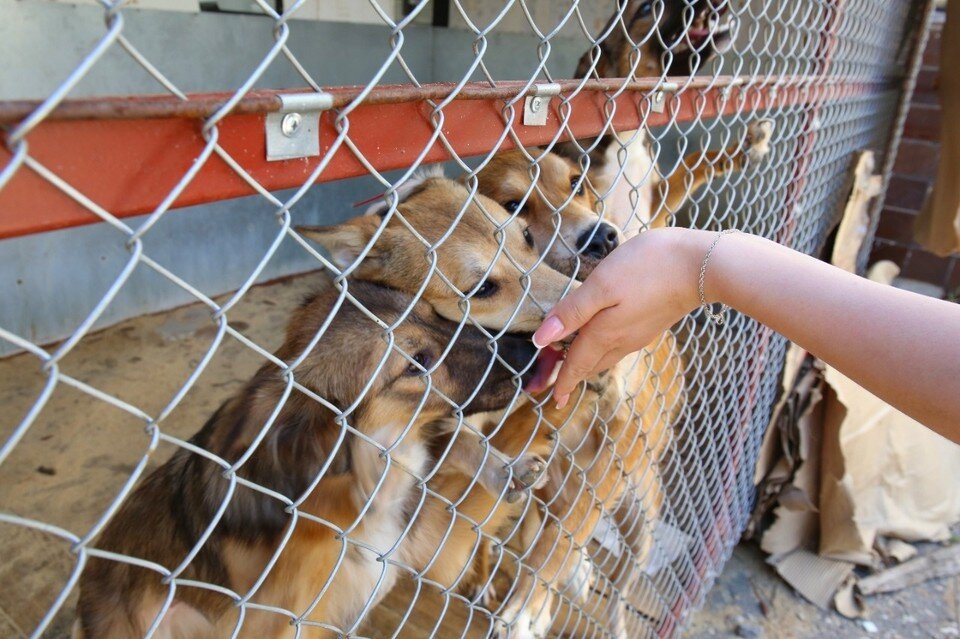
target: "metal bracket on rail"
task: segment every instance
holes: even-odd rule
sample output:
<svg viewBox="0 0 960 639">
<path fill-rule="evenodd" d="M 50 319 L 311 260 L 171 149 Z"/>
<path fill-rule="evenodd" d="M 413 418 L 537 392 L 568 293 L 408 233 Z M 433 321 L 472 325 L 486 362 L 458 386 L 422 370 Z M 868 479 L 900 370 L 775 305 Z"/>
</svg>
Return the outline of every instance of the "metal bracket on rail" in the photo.
<svg viewBox="0 0 960 639">
<path fill-rule="evenodd" d="M 734 87 L 738 87 L 744 85 L 746 82 L 746 78 L 738 76 L 734 78 L 726 85 L 720 88 L 719 95 L 719 99 L 723 102 L 728 101 L 732 95 Z"/>
<path fill-rule="evenodd" d="M 664 82 L 651 94 L 651 111 L 655 113 L 663 113 L 665 109 L 666 95 L 669 92 L 676 92 L 679 88 L 679 84 L 672 82 Z"/>
<path fill-rule="evenodd" d="M 549 112 L 550 97 L 559 95 L 561 90 L 561 85 L 554 83 L 546 84 L 534 84 L 534 95 L 525 98 L 524 105 L 523 124 L 527 126 L 542 126 L 546 125 Z"/>
<path fill-rule="evenodd" d="M 274 161 L 320 156 L 319 121 L 321 112 L 332 108 L 333 96 L 327 93 L 296 93 L 279 96 L 281 103 L 279 111 L 266 114 L 265 124 L 267 161 Z"/>
</svg>

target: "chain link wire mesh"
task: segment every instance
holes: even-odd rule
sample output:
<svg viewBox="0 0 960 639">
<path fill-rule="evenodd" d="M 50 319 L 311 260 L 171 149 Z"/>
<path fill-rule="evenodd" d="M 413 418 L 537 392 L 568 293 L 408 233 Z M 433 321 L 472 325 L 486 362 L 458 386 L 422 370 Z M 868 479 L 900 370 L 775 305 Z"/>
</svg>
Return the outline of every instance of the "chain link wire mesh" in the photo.
<svg viewBox="0 0 960 639">
<path fill-rule="evenodd" d="M 204 100 L 180 88 L 129 34 L 127 4 L 102 2 L 103 33 L 41 102 L 4 102 L 0 191 L 50 192 L 111 230 L 125 262 L 61 341 L 44 345 L 31 335 L 32 318 L 4 312 L 0 338 L 13 354 L 0 362 L 3 393 L 0 520 L 7 556 L 23 558 L 20 574 L 8 569 L 4 589 L 21 597 L 12 632 L 25 636 L 152 637 L 265 636 L 674 637 L 702 600 L 746 524 L 753 501 L 753 467 L 779 386 L 785 339 L 735 312 L 721 328 L 694 312 L 648 348 L 584 385 L 565 410 L 555 408 L 547 384 L 554 355 L 535 354 L 527 339 L 551 305 L 618 243 L 658 225 L 741 229 L 811 254 L 822 251 L 842 212 L 855 154 L 874 149 L 882 166 L 902 122 L 897 117 L 928 2 L 866 0 L 692 0 L 544 2 L 368 2 L 386 56 L 351 88 L 330 87 L 317 60 L 303 55 L 293 19 L 314 9 L 303 0 L 279 6 L 255 0 L 270 36 L 244 45 L 264 52 L 229 93 Z M 95 127 L 106 146 L 128 118 L 180 118 L 201 141 L 180 173 L 163 176 L 164 192 L 148 209 L 102 199 L 40 158 L 32 142 L 45 130 Z M 202 189 L 214 164 L 275 223 L 258 255 L 247 255 L 242 283 L 226 296 L 191 283 L 170 252 L 154 253 L 151 243 L 193 189 Z M 230 144 L 242 118 L 259 118 L 249 131 L 264 136 L 263 112 L 279 110 L 265 76 L 276 67 L 292 68 L 322 114 L 320 157 L 272 164 L 297 184 L 285 191 Z M 131 325 L 102 328 L 108 310 L 143 270 L 190 297 L 207 325 L 190 344 L 122 342 Z M 168 95 L 150 115 L 148 101 L 98 97 L 77 101 L 72 94 L 108 53 L 122 53 Z M 448 13 L 470 59 L 457 77 L 433 77 L 409 56 L 424 17 Z M 305 199 L 319 184 L 348 175 L 367 175 L 371 210 L 340 224 L 315 227 Z M 317 271 L 296 280 L 259 286 L 271 266 L 290 250 L 310 257 Z M 534 53 L 512 66 L 493 62 L 508 30 Z M 403 162 L 384 162 L 377 141 L 399 146 Z M 99 157 L 78 155 L 65 136 L 62 149 L 76 163 L 97 163 Z M 289 130 L 301 127 L 304 108 L 277 118 Z M 499 125 L 468 117 L 482 107 L 495 112 Z M 154 160 L 126 147 L 125 161 L 145 166 Z M 51 469 L 42 461 L 53 452 L 71 468 Z M 136 199 L 144 173 L 121 187 Z M 564 52 L 559 41 L 573 33 L 581 48 Z M 405 133 L 414 121 L 428 125 L 425 138 Z M 502 69 L 530 68 L 529 75 L 504 77 Z M 9 61 L 42 72 L 38 59 Z M 298 307 L 293 299 L 305 289 L 315 293 Z M 4 206 L 1 216 L 31 215 Z M 549 125 L 532 124 L 546 109 Z M 83 267 L 97 271 L 97 254 Z"/>
</svg>

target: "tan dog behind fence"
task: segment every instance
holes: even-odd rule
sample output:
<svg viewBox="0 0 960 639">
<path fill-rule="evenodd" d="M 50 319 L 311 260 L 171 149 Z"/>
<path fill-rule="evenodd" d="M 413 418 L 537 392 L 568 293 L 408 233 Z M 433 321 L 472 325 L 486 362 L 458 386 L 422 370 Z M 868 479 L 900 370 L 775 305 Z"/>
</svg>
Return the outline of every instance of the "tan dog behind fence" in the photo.
<svg viewBox="0 0 960 639">
<path fill-rule="evenodd" d="M 351 268 L 351 278 L 375 282 L 413 294 L 421 294 L 443 317 L 460 322 L 469 309 L 469 319 L 490 330 L 533 331 L 572 282 L 543 262 L 528 228 L 491 199 L 470 193 L 463 185 L 431 171 L 418 173 L 398 190 L 396 211 L 386 204 L 374 206 L 364 215 L 333 227 L 299 227 L 301 234 L 325 247 L 341 269 Z M 545 429 L 515 433 L 511 436 L 532 441 L 529 446 L 498 449 L 506 440 L 485 437 L 486 426 L 479 424 L 437 431 L 432 446 L 435 460 L 444 460 L 428 483 L 431 494 L 424 502 L 424 512 L 401 550 L 401 560 L 445 588 L 457 588 L 476 597 L 486 580 L 474 581 L 475 570 L 487 558 L 486 545 L 520 509 L 519 497 L 543 479 L 544 459 L 554 445 Z M 556 359 L 543 359 L 530 366 L 531 379 L 547 379 Z M 485 421 L 497 424 L 504 418 L 500 415 Z"/>
<path fill-rule="evenodd" d="M 537 419 L 557 429 L 562 451 L 551 467 L 547 486 L 536 493 L 549 508 L 530 539 L 518 534 L 511 539 L 514 562 L 512 582 L 500 612 L 510 637 L 543 637 L 553 625 L 560 601 L 579 602 L 591 585 L 610 602 L 614 623 L 606 619 L 583 619 L 579 628 L 612 626 L 617 637 L 635 636 L 639 630 L 628 628 L 626 607 L 638 608 L 634 593 L 652 553 L 654 529 L 665 496 L 658 466 L 683 400 L 683 365 L 673 335 L 668 331 L 633 360 L 619 364 L 600 380 L 587 384 L 573 416 L 545 405 Z M 656 167 L 647 131 L 619 132 L 598 139 L 559 144 L 553 153 L 538 149 L 506 151 L 492 158 L 478 175 L 480 192 L 492 198 L 525 221 L 547 262 L 565 274 L 584 280 L 603 257 L 644 228 L 663 226 L 691 194 L 714 178 L 762 159 L 768 151 L 773 122 L 761 119 L 749 125 L 743 142 L 728 149 L 693 153 L 683 159 L 685 169 L 662 178 Z M 576 76 L 621 77 L 691 73 L 729 39 L 729 32 L 719 23 L 725 9 L 706 1 L 667 0 L 657 15 L 652 2 L 631 0 L 609 20 L 600 44 L 581 58 Z M 584 174 L 581 156 L 589 155 L 589 170 Z M 507 424 L 503 430 L 522 432 L 528 429 Z M 512 419 L 531 419 L 519 412 Z"/>
<path fill-rule="evenodd" d="M 669 439 L 668 429 L 682 405 L 683 384 L 682 363 L 673 335 L 667 332 L 638 357 L 615 367 L 608 375 L 615 383 L 605 385 L 599 396 L 594 389 L 579 405 L 588 412 L 593 404 L 623 405 L 605 421 L 591 415 L 571 421 L 567 411 L 553 412 L 546 405 L 540 419 L 542 429 L 567 432 L 565 450 L 578 450 L 576 466 L 587 473 L 568 490 L 575 494 L 560 511 L 568 514 L 548 519 L 535 550 L 521 550 L 533 567 L 540 567 L 539 574 L 519 586 L 503 616 L 508 620 L 517 618 L 520 625 L 531 623 L 538 635 L 549 620 L 549 586 L 578 575 L 570 546 L 583 549 L 590 541 L 603 513 L 616 521 L 613 511 L 620 511 L 622 539 L 616 543 L 630 547 L 620 558 L 601 557 L 599 563 L 617 568 L 608 577 L 627 593 L 626 575 L 641 573 L 653 543 L 652 528 L 664 499 L 656 465 Z M 586 186 L 591 181 L 571 161 L 559 155 L 536 150 L 510 151 L 496 155 L 478 175 L 480 191 L 499 202 L 525 222 L 548 263 L 569 276 L 584 280 L 605 256 L 617 247 L 622 237 L 631 238 L 642 227 L 621 216 L 611 215 L 611 221 L 628 227 L 626 234 L 597 215 L 595 190 Z M 766 155 L 772 125 L 765 120 L 750 125 L 744 144 L 725 151 L 706 151 L 709 158 L 732 157 L 731 167 L 742 168 Z M 701 167 L 692 178 L 671 176 L 668 187 L 659 192 L 673 195 L 665 200 L 661 210 L 671 210 L 683 204 L 678 193 L 690 194 L 709 179 L 724 174 L 709 164 Z M 527 601 L 520 608 L 545 611 L 539 622 L 521 615 L 518 604 Z M 583 435 L 598 421 L 602 423 L 590 446 L 583 446 Z M 530 428 L 511 421 L 503 429 L 503 433 L 526 433 Z M 530 174 L 528 156 L 538 156 L 539 170 L 535 184 Z M 495 445 L 509 455 L 517 448 L 496 438 Z M 664 224 L 666 215 L 644 217 L 648 225 Z M 560 505 L 565 499 L 548 496 L 543 500 Z M 624 475 L 609 470 L 614 460 Z M 639 498 L 621 503 L 624 497 L 636 493 Z M 552 485 L 547 491 L 568 492 Z M 676 184 L 692 184 L 681 191 Z M 510 420 L 530 419 L 519 414 Z M 620 443 L 610 444 L 623 438 L 631 445 Z M 566 532 L 553 529 L 561 524 Z"/>
</svg>

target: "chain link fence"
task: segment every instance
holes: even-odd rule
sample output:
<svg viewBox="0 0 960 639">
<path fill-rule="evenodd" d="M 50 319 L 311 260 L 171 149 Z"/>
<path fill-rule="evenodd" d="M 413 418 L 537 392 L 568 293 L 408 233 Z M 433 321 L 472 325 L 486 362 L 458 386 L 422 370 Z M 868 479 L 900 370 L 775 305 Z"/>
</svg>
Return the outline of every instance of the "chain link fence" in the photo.
<svg viewBox="0 0 960 639">
<path fill-rule="evenodd" d="M 719 328 L 696 312 L 640 353 L 585 384 L 565 409 L 556 409 L 548 388 L 559 352 L 535 350 L 528 338 L 553 304 L 619 243 L 652 227 L 738 228 L 816 255 L 828 245 L 844 207 L 856 154 L 872 149 L 887 176 L 931 3 L 902 0 L 695 0 L 311 3 L 255 1 L 182 16 L 120 2 L 67 8 L 28 1 L 7 7 L 6 79 L 0 86 L 0 263 L 4 265 L 0 372 L 0 513 L 4 635 L 106 637 L 333 636 L 676 637 L 722 567 L 752 510 L 754 466 L 779 383 L 786 343 L 780 336 L 735 313 Z M 332 16 L 354 21 L 336 25 L 315 20 Z"/>
</svg>

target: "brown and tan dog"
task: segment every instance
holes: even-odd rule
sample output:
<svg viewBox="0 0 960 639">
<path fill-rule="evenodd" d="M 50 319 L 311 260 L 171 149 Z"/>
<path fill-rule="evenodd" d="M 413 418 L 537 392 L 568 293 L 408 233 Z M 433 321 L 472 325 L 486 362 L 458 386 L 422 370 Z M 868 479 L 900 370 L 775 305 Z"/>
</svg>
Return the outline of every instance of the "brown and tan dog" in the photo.
<svg viewBox="0 0 960 639">
<path fill-rule="evenodd" d="M 553 150 L 579 165 L 584 153 L 590 158 L 589 183 L 602 197 L 601 211 L 608 222 L 619 228 L 627 239 L 645 227 L 664 225 L 669 215 L 676 213 L 684 201 L 701 186 L 732 169 L 741 168 L 749 160 L 757 160 L 766 152 L 764 139 L 769 139 L 773 122 L 760 120 L 752 124 L 743 143 L 721 151 L 704 151 L 686 155 L 679 169 L 664 177 L 657 169 L 650 136 L 646 130 L 615 131 L 598 138 L 559 144 Z M 599 43 L 581 57 L 575 74 L 577 78 L 658 78 L 693 75 L 731 41 L 730 21 L 724 18 L 730 4 L 717 0 L 666 0 L 658 3 L 647 0 L 618 0 L 617 8 L 598 37 Z"/>
<path fill-rule="evenodd" d="M 531 427 L 516 423 L 532 419 L 541 420 L 540 430 L 552 431 L 556 424 L 564 424 L 564 437 L 572 441 L 565 449 L 579 451 L 578 467 L 593 470 L 571 490 L 578 496 L 563 508 L 566 527 L 573 534 L 565 536 L 547 524 L 536 550 L 528 558 L 539 570 L 541 585 L 565 581 L 564 574 L 573 579 L 577 574 L 567 541 L 582 547 L 588 543 L 602 512 L 625 520 L 623 524 L 627 557 L 632 555 L 634 567 L 619 559 L 602 558 L 607 564 L 619 566 L 612 578 L 620 582 L 621 573 L 636 573 L 649 554 L 652 538 L 650 523 L 657 518 L 663 497 L 655 466 L 668 440 L 667 429 L 682 404 L 683 383 L 682 364 L 672 333 L 666 333 L 640 357 L 607 373 L 613 383 L 602 392 L 610 397 L 588 395 L 581 404 L 585 416 L 571 416 L 568 411 L 552 411 L 547 403 L 541 416 L 514 415 L 503 431 L 523 435 Z M 558 154 L 540 152 L 538 178 L 534 186 L 527 152 L 517 150 L 501 153 L 491 159 L 479 175 L 479 191 L 501 203 L 525 222 L 539 250 L 543 252 L 547 263 L 566 274 L 583 280 L 618 243 L 622 234 L 618 228 L 596 216 L 596 196 L 577 166 Z M 752 126 L 745 147 L 731 150 L 733 165 L 740 169 L 766 151 L 765 133 Z M 584 431 L 596 422 L 603 422 L 592 448 L 583 446 Z M 617 406 L 619 397 L 619 407 L 600 420 L 593 413 L 597 403 Z M 605 463 L 594 456 L 608 454 L 611 448 L 599 449 L 612 440 L 620 450 Z M 607 471 L 610 460 L 623 465 L 624 476 Z M 564 498 L 553 485 L 554 494 L 546 497 L 557 508 Z M 499 447 L 509 456 L 517 448 L 500 439 Z M 594 487 L 592 506 L 586 496 L 585 485 Z M 639 493 L 640 500 L 621 499 Z M 707 173 L 700 173 L 695 180 L 704 181 Z M 566 563 L 565 571 L 551 564 Z M 533 608 L 541 601 L 533 597 Z M 508 606 L 506 617 L 515 611 Z M 595 512 L 582 512 L 589 507 Z"/>
<path fill-rule="evenodd" d="M 506 490 L 504 466 L 512 469 L 511 476 L 520 478 L 517 488 L 528 487 L 540 469 L 540 458 L 550 456 L 559 430 L 565 450 L 580 450 L 579 465 L 590 470 L 583 480 L 590 490 L 563 491 L 553 499 L 566 522 L 581 520 L 575 546 L 587 544 L 603 510 L 611 511 L 626 489 L 635 468 L 650 468 L 638 460 L 649 448 L 649 442 L 637 440 L 638 414 L 651 415 L 652 395 L 661 390 L 656 382 L 632 383 L 639 391 L 629 395 L 622 386 L 632 378 L 623 374 L 590 387 L 580 402 L 562 411 L 549 406 L 535 412 L 521 406 L 505 419 L 482 428 L 487 447 L 465 436 L 453 447 L 444 439 L 435 457 L 446 460 L 427 484 L 432 493 L 397 557 L 443 587 L 470 586 L 490 589 L 487 546 L 519 510 L 510 503 L 517 490 Z M 470 317 L 486 327 L 501 328 L 520 312 L 518 324 L 533 328 L 542 320 L 544 308 L 518 303 L 523 290 L 515 286 L 522 272 L 530 271 L 529 290 L 553 302 L 570 280 L 542 264 L 530 229 L 511 222 L 511 215 L 482 195 L 468 206 L 469 192 L 454 181 L 421 176 L 400 197 L 396 213 L 403 219 L 381 219 L 382 209 L 333 227 L 299 228 L 301 233 L 326 247 L 339 267 L 352 270 L 353 277 L 367 279 L 413 293 L 422 290 L 425 299 L 457 320 L 463 316 L 461 290 L 484 290 L 478 279 L 487 265 L 504 259 L 503 270 L 493 269 L 494 281 L 503 284 L 496 289 L 494 303 L 472 306 Z M 543 559 L 542 574 L 553 575 L 547 582 L 561 581 L 578 566 L 553 566 L 565 553 L 553 552 Z M 594 430 L 619 443 L 612 448 L 599 445 Z M 652 424 L 647 430 L 651 441 L 665 438 Z M 539 387 L 528 387 L 537 392 L 546 385 L 543 372 L 538 369 Z M 625 464 L 626 472 L 610 472 L 611 463 Z M 432 258 L 441 271 L 430 276 L 428 264 Z M 433 258 L 428 255 L 427 245 L 436 246 Z M 595 214 L 584 209 L 582 215 L 595 220 Z M 547 261 L 561 265 L 548 251 Z M 605 406 L 599 419 L 595 407 Z M 567 161 L 554 156 L 564 169 Z M 366 256 L 358 265 L 353 262 L 362 255 Z M 538 553 L 549 548 L 540 543 Z M 504 304 L 513 310 L 503 314 Z M 542 538 L 548 540 L 553 527 Z M 474 571 L 480 574 L 471 584 Z"/>
<path fill-rule="evenodd" d="M 601 211 L 597 194 L 603 191 L 604 178 L 597 180 L 593 168 L 585 176 L 579 166 L 563 155 L 538 149 L 506 151 L 495 155 L 478 174 L 479 192 L 503 205 L 508 212 L 517 213 L 520 222 L 526 225 L 548 264 L 565 274 L 584 280 L 598 263 L 624 240 L 634 236 L 642 229 L 666 225 L 669 213 L 677 212 L 690 195 L 711 180 L 723 176 L 729 169 L 741 170 L 759 161 L 768 153 L 772 123 L 768 120 L 759 120 L 749 125 L 743 143 L 722 151 L 706 151 L 689 155 L 686 162 L 695 167 L 690 173 L 679 170 L 660 183 L 657 192 L 651 194 L 651 210 L 633 215 L 633 207 L 617 203 L 616 197 L 608 196 Z M 631 175 L 626 171 L 620 180 L 635 180 L 644 189 L 653 178 L 644 183 L 644 175 Z M 539 171 L 535 182 L 530 175 L 531 157 L 535 158 Z M 603 165 L 594 168 L 604 171 Z"/>
<path fill-rule="evenodd" d="M 504 429 L 521 434 L 531 428 L 514 422 L 526 420 L 541 422 L 540 429 L 556 430 L 566 453 L 552 461 L 547 485 L 536 493 L 547 509 L 527 512 L 530 519 L 511 540 L 512 582 L 500 612 L 514 638 L 543 637 L 556 614 L 555 595 L 575 604 L 594 580 L 605 581 L 595 587 L 605 593 L 630 593 L 651 555 L 654 528 L 664 497 L 658 462 L 670 438 L 670 428 L 683 404 L 683 365 L 673 335 L 668 331 L 633 360 L 621 364 L 584 387 L 576 406 L 559 411 L 546 402 L 536 415 L 515 413 Z M 559 145 L 553 153 L 539 149 L 506 151 L 489 160 L 478 176 L 480 192 L 494 199 L 525 222 L 547 262 L 564 273 L 583 280 L 609 252 L 644 228 L 664 225 L 687 197 L 710 180 L 761 159 L 768 151 L 772 122 L 761 120 L 749 125 L 744 142 L 729 149 L 690 154 L 683 162 L 686 168 L 664 178 L 657 172 L 646 131 L 615 132 L 600 139 Z M 582 57 L 576 75 L 606 77 L 659 76 L 693 73 L 729 36 L 718 24 L 724 9 L 708 1 L 665 0 L 657 13 L 652 2 L 630 0 L 609 21 L 600 45 Z M 613 624 L 618 636 L 628 636 L 621 601 L 611 607 L 621 617 Z M 584 176 L 579 159 L 584 152 L 590 156 L 589 172 Z M 593 620 L 609 629 L 609 620 Z"/>
<path fill-rule="evenodd" d="M 517 394 L 515 373 L 492 361 L 489 338 L 476 329 L 443 320 L 428 305 L 398 291 L 363 282 L 349 282 L 349 294 L 388 325 L 413 308 L 393 331 L 390 345 L 378 325 L 348 300 L 338 307 L 339 292 L 330 284 L 294 312 L 276 358 L 293 365 L 289 371 L 269 362 L 237 394 L 223 404 L 184 449 L 144 479 L 105 528 L 81 576 L 76 637 L 114 639 L 144 636 L 152 626 L 160 639 L 225 637 L 239 627 L 239 636 L 260 639 L 295 635 L 297 620 L 302 637 L 325 637 L 354 630 L 365 607 L 372 605 L 392 586 L 394 569 L 380 558 L 399 543 L 415 509 L 428 458 L 425 424 L 458 412 L 468 414 L 504 408 Z M 528 340 L 505 336 L 495 343 L 499 356 L 514 368 L 522 368 L 536 353 Z M 337 314 L 317 340 L 318 333 L 332 311 Z"/>
<path fill-rule="evenodd" d="M 371 281 L 421 296 L 446 318 L 459 322 L 469 313 L 470 320 L 489 330 L 534 331 L 550 308 L 573 283 L 543 261 L 528 227 L 489 198 L 471 193 L 463 184 L 426 172 L 409 179 L 398 193 L 396 211 L 385 205 L 374 206 L 364 215 L 330 227 L 298 227 L 299 232 L 327 249 L 336 265 L 358 280 Z M 472 577 L 478 564 L 472 558 L 487 559 L 486 545 L 517 511 L 521 494 L 542 479 L 545 457 L 554 446 L 549 432 L 535 428 L 516 433 L 512 428 L 495 428 L 502 415 L 486 420 L 494 426 L 477 423 L 458 428 L 454 424 L 438 433 L 433 445 L 434 459 L 444 461 L 427 483 L 431 492 L 408 540 L 401 547 L 400 559 L 444 588 L 477 589 Z M 543 386 L 557 360 L 546 358 L 530 368 L 534 378 Z"/>
</svg>

